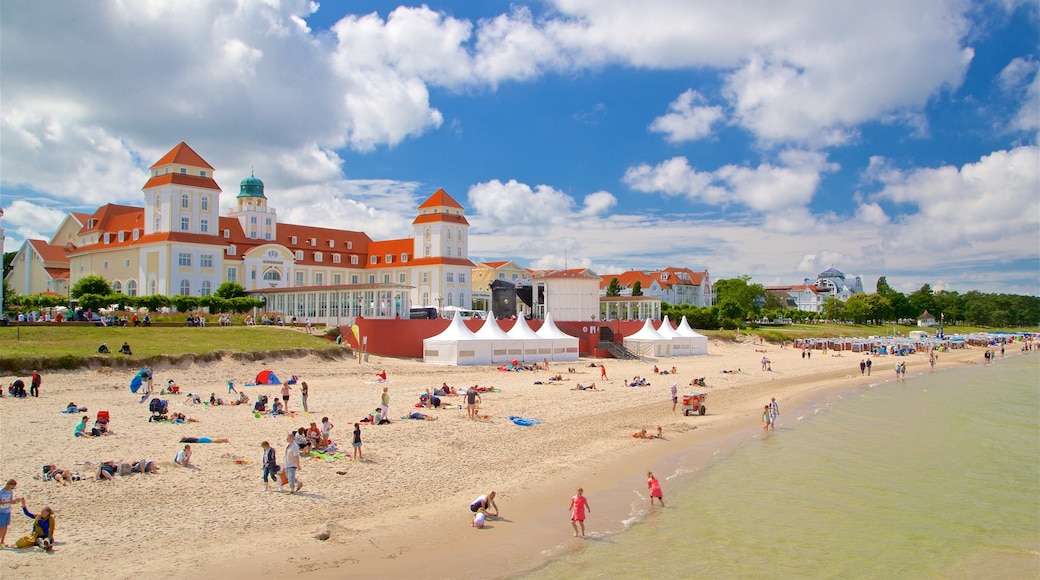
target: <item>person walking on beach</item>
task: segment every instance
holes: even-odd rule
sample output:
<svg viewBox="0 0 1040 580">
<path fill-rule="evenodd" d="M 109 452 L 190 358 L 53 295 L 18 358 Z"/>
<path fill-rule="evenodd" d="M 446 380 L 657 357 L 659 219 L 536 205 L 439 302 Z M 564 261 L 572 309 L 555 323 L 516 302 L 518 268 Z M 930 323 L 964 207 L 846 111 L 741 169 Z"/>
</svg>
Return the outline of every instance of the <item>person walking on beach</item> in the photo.
<svg viewBox="0 0 1040 580">
<path fill-rule="evenodd" d="M 868 358 L 867 357 L 865 364 L 866 366 L 867 376 L 870 376 L 871 369 L 872 363 L 872 359 Z"/>
<path fill-rule="evenodd" d="M 34 370 L 32 373 L 30 385 L 30 396 L 39 398 L 39 390 L 41 385 L 42 379 L 40 375 L 38 370 Z"/>
<path fill-rule="evenodd" d="M 232 380 L 228 380 L 227 382 L 228 392 L 229 395 L 233 393 L 238 395 L 238 391 L 236 389 Z"/>
<path fill-rule="evenodd" d="M 675 414 L 677 405 L 678 398 L 677 387 L 677 383 L 673 383 L 673 384 L 670 388 L 670 394 L 672 401 L 672 413 Z"/>
<path fill-rule="evenodd" d="M 263 462 L 263 479 L 265 486 L 263 491 L 269 491 L 269 482 L 278 482 L 278 475 L 279 467 L 276 461 L 276 453 L 275 449 L 271 447 L 268 441 L 263 441 L 261 446 L 264 451 Z M 284 490 L 279 481 L 279 492 Z"/>
<path fill-rule="evenodd" d="M 388 387 L 384 387 L 381 398 L 381 407 L 382 419 L 388 419 L 389 413 L 389 409 L 390 397 L 388 393 Z"/>
<path fill-rule="evenodd" d="M 664 507 L 662 489 L 658 480 L 650 470 L 646 473 L 648 478 L 647 483 L 650 494 L 649 500 L 651 509 L 654 505 L 654 498 L 657 498 L 661 507 Z"/>
<path fill-rule="evenodd" d="M 471 419 L 476 419 L 478 416 L 478 404 L 482 402 L 478 391 L 475 386 L 466 390 L 467 412 L 467 416 Z"/>
<path fill-rule="evenodd" d="M 608 380 L 607 373 L 607 372 L 604 365 L 600 364 L 601 379 L 604 380 Z"/>
<path fill-rule="evenodd" d="M 762 419 L 764 424 L 763 428 L 764 432 L 769 430 L 772 417 L 769 405 L 767 403 L 764 408 Z"/>
<path fill-rule="evenodd" d="M 775 423 L 778 418 L 779 414 L 778 405 L 774 396 L 769 404 L 770 416 L 770 429 L 775 431 Z"/>
<path fill-rule="evenodd" d="M 357 462 L 362 460 L 362 447 L 361 432 L 359 423 L 354 423 L 353 438 L 352 442 L 353 450 L 353 461 Z"/>
<path fill-rule="evenodd" d="M 579 537 L 579 525 L 580 527 L 580 536 L 585 538 L 585 526 L 584 522 L 586 518 L 586 509 L 591 513 L 591 508 L 587 500 L 583 494 L 583 488 L 579 487 L 576 491 L 576 495 L 571 498 L 570 507 L 568 508 L 571 513 L 571 521 L 574 532 L 574 537 Z"/>
<path fill-rule="evenodd" d="M 289 487 L 289 494 L 296 494 L 302 487 L 302 481 L 297 480 L 297 471 L 300 466 L 300 450 L 295 440 L 294 433 L 290 432 L 286 438 L 286 445 L 283 462 Z"/>
<path fill-rule="evenodd" d="M 301 384 L 301 393 L 302 403 L 303 409 L 305 413 L 309 412 L 308 407 L 308 396 L 309 388 L 307 382 L 303 381 Z"/>
<path fill-rule="evenodd" d="M 6 535 L 11 519 L 11 505 L 22 502 L 22 498 L 14 499 L 13 494 L 14 490 L 17 485 L 17 481 L 11 478 L 0 491 L 0 547 L 7 546 L 4 543 Z"/>
<path fill-rule="evenodd" d="M 861 359 L 859 366 L 861 371 L 861 375 L 864 375 L 866 370 L 866 361 Z"/>
</svg>

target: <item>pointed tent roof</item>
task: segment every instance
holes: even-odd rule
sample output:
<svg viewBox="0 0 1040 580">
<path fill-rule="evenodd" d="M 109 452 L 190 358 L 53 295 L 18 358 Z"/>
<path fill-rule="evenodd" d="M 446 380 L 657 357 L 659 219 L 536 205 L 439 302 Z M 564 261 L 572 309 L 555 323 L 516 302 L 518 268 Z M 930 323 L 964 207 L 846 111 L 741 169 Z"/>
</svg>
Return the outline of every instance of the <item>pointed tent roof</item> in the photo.
<svg viewBox="0 0 1040 580">
<path fill-rule="evenodd" d="M 684 315 L 681 321 L 679 326 L 676 330 L 677 333 L 682 336 L 695 337 L 703 337 L 705 336 L 695 331 L 689 324 L 685 315 Z"/>
<path fill-rule="evenodd" d="M 177 164 L 195 167 L 201 167 L 206 169 L 213 170 L 213 167 L 209 164 L 186 143 L 182 141 L 154 164 L 149 168 L 151 169 L 170 164 Z"/>
<path fill-rule="evenodd" d="M 541 327 L 535 334 L 541 338 L 552 339 L 556 339 L 577 338 L 565 333 L 556 326 L 551 313 L 548 313 Z"/>
<path fill-rule="evenodd" d="M 462 320 L 461 316 L 456 313 L 446 329 L 439 334 L 426 340 L 453 341 L 480 340 L 477 336 L 466 327 Z"/>
<path fill-rule="evenodd" d="M 661 324 L 657 331 L 657 332 L 666 338 L 670 338 L 683 337 L 677 332 L 672 328 L 671 323 L 668 316 L 666 314 Z"/>
<path fill-rule="evenodd" d="M 629 339 L 658 340 L 668 340 L 668 339 L 656 331 L 653 326 L 651 319 L 647 319 L 641 329 L 634 334 L 624 338 Z"/>
<path fill-rule="evenodd" d="M 507 336 L 514 339 L 529 340 L 538 339 L 542 338 L 533 331 L 527 323 L 525 316 L 520 316 L 517 319 L 513 327 L 507 332 Z"/>
<path fill-rule="evenodd" d="M 493 316 L 488 316 L 479 330 L 475 334 L 476 337 L 485 339 L 496 340 L 508 340 L 511 338 L 501 328 Z"/>
</svg>

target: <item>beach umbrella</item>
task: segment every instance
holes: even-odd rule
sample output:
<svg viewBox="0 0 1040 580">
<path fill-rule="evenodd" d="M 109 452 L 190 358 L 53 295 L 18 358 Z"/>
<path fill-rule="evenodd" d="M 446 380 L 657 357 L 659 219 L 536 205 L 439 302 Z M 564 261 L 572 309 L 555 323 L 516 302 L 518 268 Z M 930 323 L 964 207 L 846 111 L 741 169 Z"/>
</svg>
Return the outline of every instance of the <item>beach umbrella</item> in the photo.
<svg viewBox="0 0 1040 580">
<path fill-rule="evenodd" d="M 132 393 L 137 393 L 147 376 L 148 370 L 147 368 L 139 370 L 132 379 L 130 383 L 130 389 Z"/>
</svg>

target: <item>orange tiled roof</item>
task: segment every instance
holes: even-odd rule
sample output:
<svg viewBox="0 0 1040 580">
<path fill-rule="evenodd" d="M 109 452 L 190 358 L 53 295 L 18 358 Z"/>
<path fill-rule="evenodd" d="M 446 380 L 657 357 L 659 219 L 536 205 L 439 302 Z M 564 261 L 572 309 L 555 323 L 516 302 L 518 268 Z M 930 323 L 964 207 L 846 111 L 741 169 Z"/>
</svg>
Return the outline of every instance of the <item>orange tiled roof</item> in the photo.
<svg viewBox="0 0 1040 580">
<path fill-rule="evenodd" d="M 154 164 L 149 169 L 153 169 L 160 166 L 174 163 L 182 165 L 197 167 L 213 170 L 213 167 L 210 165 L 188 145 L 182 141 Z"/>
<path fill-rule="evenodd" d="M 143 208 L 139 207 L 110 204 L 102 206 L 87 218 L 84 223 L 84 228 L 80 230 L 79 234 L 95 231 L 103 231 L 115 232 L 120 230 L 129 231 L 135 227 L 143 228 Z"/>
<path fill-rule="evenodd" d="M 369 244 L 369 259 L 366 261 L 365 268 L 374 268 L 399 267 L 403 265 L 412 265 L 415 257 L 413 254 L 414 248 L 413 240 L 409 238 L 388 240 L 374 241 Z M 408 263 L 401 262 L 401 254 L 408 254 Z M 388 254 L 392 257 L 392 261 L 388 264 L 385 259 Z M 371 264 L 371 256 L 376 256 L 376 264 Z"/>
<path fill-rule="evenodd" d="M 503 261 L 481 262 L 480 264 L 487 266 L 491 268 L 496 269 L 501 267 L 509 263 L 508 259 L 507 261 Z"/>
<path fill-rule="evenodd" d="M 464 215 L 458 214 L 451 214 L 442 212 L 433 213 L 420 215 L 412 222 L 413 225 L 422 223 L 445 222 L 452 222 L 469 225 Z"/>
<path fill-rule="evenodd" d="M 439 206 L 456 208 L 459 209 L 465 209 L 458 202 L 447 193 L 444 189 L 440 188 L 424 202 L 418 206 L 419 209 Z"/>
<path fill-rule="evenodd" d="M 142 189 L 147 189 L 167 185 L 180 185 L 202 189 L 208 189 L 222 191 L 220 187 L 212 177 L 204 177 L 196 175 L 177 173 L 168 173 L 150 177 Z"/>
<path fill-rule="evenodd" d="M 70 270 L 68 267 L 60 268 L 51 268 L 45 267 L 44 270 L 51 278 L 55 280 L 64 279 L 68 279 L 70 276 Z"/>
<path fill-rule="evenodd" d="M 61 263 L 67 266 L 69 261 L 65 251 L 65 246 L 50 244 L 42 240 L 32 240 L 26 240 L 42 259 L 46 263 Z"/>
</svg>

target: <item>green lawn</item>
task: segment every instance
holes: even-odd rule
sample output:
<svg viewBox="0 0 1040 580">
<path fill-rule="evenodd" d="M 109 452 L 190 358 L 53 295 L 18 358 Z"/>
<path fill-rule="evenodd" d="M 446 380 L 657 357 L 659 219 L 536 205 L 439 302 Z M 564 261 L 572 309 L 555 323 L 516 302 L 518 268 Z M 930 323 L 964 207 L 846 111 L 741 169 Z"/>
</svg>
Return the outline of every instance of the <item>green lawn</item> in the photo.
<svg viewBox="0 0 1040 580">
<path fill-rule="evenodd" d="M 0 370 L 24 370 L 28 363 L 46 368 L 74 368 L 87 363 L 86 357 L 100 357 L 109 359 L 115 365 L 132 364 L 139 360 L 145 362 L 158 356 L 211 355 L 219 351 L 230 352 L 259 352 L 304 349 L 316 350 L 337 349 L 338 345 L 317 333 L 309 335 L 301 330 L 268 326 L 211 326 L 204 328 L 176 327 L 111 327 L 71 326 L 55 324 L 0 326 Z M 132 357 L 116 354 L 123 342 L 127 342 L 133 351 Z M 105 342 L 113 354 L 97 355 L 98 346 Z"/>
</svg>

